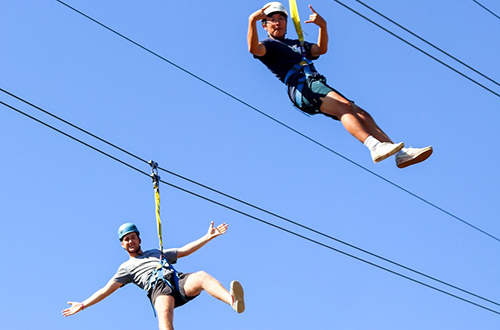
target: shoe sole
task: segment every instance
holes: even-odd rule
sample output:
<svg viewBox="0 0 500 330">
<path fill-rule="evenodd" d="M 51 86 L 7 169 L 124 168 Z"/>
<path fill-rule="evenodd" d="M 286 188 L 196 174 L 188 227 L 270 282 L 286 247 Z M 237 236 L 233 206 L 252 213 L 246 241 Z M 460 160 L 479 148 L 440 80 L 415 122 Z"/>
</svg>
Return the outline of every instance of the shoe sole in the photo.
<svg viewBox="0 0 500 330">
<path fill-rule="evenodd" d="M 433 152 L 433 148 L 431 147 L 426 147 L 415 157 L 405 162 L 399 163 L 397 165 L 398 168 L 403 168 L 419 163 L 424 161 L 431 156 Z"/>
<path fill-rule="evenodd" d="M 404 143 L 402 142 L 398 144 L 397 144 L 395 148 L 388 153 L 383 155 L 379 156 L 373 160 L 375 164 L 376 163 L 380 162 L 395 154 L 401 150 L 404 146 Z"/>
<path fill-rule="evenodd" d="M 230 294 L 234 297 L 234 301 L 235 301 L 232 307 L 237 313 L 241 313 L 244 312 L 245 308 L 244 297 L 244 293 L 243 289 L 241 285 L 238 281 L 232 281 L 230 285 Z"/>
</svg>

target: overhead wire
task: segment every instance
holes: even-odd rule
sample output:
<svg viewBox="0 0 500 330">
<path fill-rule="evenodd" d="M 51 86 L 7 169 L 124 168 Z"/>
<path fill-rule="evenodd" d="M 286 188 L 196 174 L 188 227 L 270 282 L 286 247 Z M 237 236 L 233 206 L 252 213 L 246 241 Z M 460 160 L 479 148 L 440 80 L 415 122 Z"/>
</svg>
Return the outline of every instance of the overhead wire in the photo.
<svg viewBox="0 0 500 330">
<path fill-rule="evenodd" d="M 449 65 L 443 61 L 434 56 L 420 48 L 403 38 L 386 28 L 364 15 L 340 1 L 338 0 L 333 0 L 342 6 L 373 24 L 396 38 L 415 49 L 434 60 L 444 66 L 470 81 L 471 82 L 481 87 L 496 96 L 500 98 L 500 94 L 489 88 L 483 84 L 465 74 Z M 396 25 L 398 23 L 392 22 Z"/>
<path fill-rule="evenodd" d="M 422 41 L 433 48 L 464 66 L 488 80 L 500 87 L 500 83 L 479 71 L 447 52 L 420 36 L 398 23 L 392 19 L 373 8 L 362 1 L 358 0 L 354 0 L 359 3 L 373 12 L 387 20 L 408 33 Z"/>
<path fill-rule="evenodd" d="M 475 0 L 472 1 L 474 2 L 480 6 L 494 16 L 499 19 L 500 19 L 500 16 L 498 15 L 494 12 L 482 4 Z"/>
<path fill-rule="evenodd" d="M 334 247 L 298 233 L 252 215 L 199 194 L 161 179 L 159 181 L 166 185 L 224 208 L 285 232 L 292 235 L 354 259 L 362 262 L 400 277 L 449 296 L 493 313 L 500 315 L 500 312 L 470 300 L 431 285 L 395 271 L 359 257 L 341 250 Z M 150 178 L 150 174 L 104 151 L 53 126 L 7 103 L 0 101 L 0 104 L 20 114 L 77 142 L 134 170 Z M 497 302 L 492 303 L 499 305 Z"/>
<path fill-rule="evenodd" d="M 341 240 L 305 225 L 262 208 L 225 193 L 163 168 L 158 167 L 158 169 L 189 182 L 245 205 L 257 210 L 265 213 L 304 229 L 364 253 L 394 265 L 452 288 L 475 297 L 484 301 L 500 306 L 500 304 L 494 301 L 431 276 L 406 266 L 402 264 L 376 254 Z M 142 162 L 150 165 L 150 162 L 84 129 L 56 115 L 18 96 L 0 88 L 1 91 L 14 98 L 74 128 L 112 147 Z M 120 161 L 118 158 L 112 157 L 108 154 L 101 151 L 82 141 L 62 132 L 61 129 L 57 131 L 97 151 L 118 161 Z M 41 121 L 37 120 L 50 128 L 53 128 Z M 138 168 L 131 167 L 136 170 Z M 29 116 L 31 119 L 35 119 Z M 0 102 L 5 105 L 5 103 Z"/>
<path fill-rule="evenodd" d="M 391 185 L 414 197 L 440 211 L 485 235 L 499 242 L 500 242 L 500 238 L 497 237 L 442 208 L 422 197 L 410 191 L 390 180 L 376 173 L 336 151 L 322 143 L 310 137 L 294 128 L 271 116 L 230 93 L 215 85 L 155 52 L 102 23 L 88 15 L 71 6 L 60 0 L 55 0 L 70 9 L 104 28 L 130 42 L 140 48 L 162 60 L 222 93 L 273 121 L 326 150 L 371 174 Z"/>
<path fill-rule="evenodd" d="M 342 2 L 338 0 L 333 0 L 345 8 L 351 11 L 371 23 L 410 46 L 444 66 L 496 96 L 500 98 L 500 94 L 491 89 L 456 69 L 434 56 L 401 37 L 362 14 Z M 200 80 L 210 86 L 240 102 L 248 106 L 253 107 L 216 86 L 204 79 L 195 75 L 187 70 L 163 57 L 113 29 L 95 19 L 61 0 L 55 0 L 72 10 L 99 25 L 116 34 L 146 51 L 158 57 L 179 69 Z M 475 72 L 498 85 L 499 83 L 495 81 L 454 57 L 443 51 L 439 48 L 433 45 L 432 46 L 434 47 Z M 357 0 L 354 0 L 359 2 L 403 29 L 429 44 L 426 40 L 418 36 L 375 10 L 367 5 Z M 258 111 L 267 116 L 259 110 L 255 109 L 254 110 Z"/>
</svg>

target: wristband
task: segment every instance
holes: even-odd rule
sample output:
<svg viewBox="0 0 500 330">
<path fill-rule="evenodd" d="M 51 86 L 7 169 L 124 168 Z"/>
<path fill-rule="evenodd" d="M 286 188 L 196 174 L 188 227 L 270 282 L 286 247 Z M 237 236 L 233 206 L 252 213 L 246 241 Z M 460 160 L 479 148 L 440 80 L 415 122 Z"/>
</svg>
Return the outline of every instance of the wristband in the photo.
<svg viewBox="0 0 500 330">
<path fill-rule="evenodd" d="M 81 307 L 82 307 L 81 310 L 85 309 L 85 305 L 82 303 L 80 303 Z"/>
</svg>

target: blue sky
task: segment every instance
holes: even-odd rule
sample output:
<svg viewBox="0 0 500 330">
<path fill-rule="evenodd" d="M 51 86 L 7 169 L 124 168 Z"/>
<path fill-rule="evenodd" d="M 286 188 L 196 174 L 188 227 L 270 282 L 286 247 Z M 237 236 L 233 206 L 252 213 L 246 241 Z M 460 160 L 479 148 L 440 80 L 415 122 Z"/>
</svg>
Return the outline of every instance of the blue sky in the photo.
<svg viewBox="0 0 500 330">
<path fill-rule="evenodd" d="M 498 255 L 500 243 L 316 145 L 66 8 L 56 1 L 0 1 L 1 56 L 0 73 L 3 88 L 143 158 L 155 160 L 165 168 L 387 258 L 497 302 L 500 298 Z M 329 22 L 330 50 L 316 62 L 317 69 L 327 77 L 329 83 L 371 113 L 392 139 L 414 146 L 434 145 L 435 153 L 427 162 L 400 171 L 391 159 L 373 165 L 366 148 L 349 135 L 340 124 L 322 116 L 308 118 L 292 108 L 282 84 L 246 51 L 247 17 L 265 3 L 253 1 L 179 2 L 159 1 L 91 1 L 67 0 L 69 4 L 235 96 L 363 166 L 495 236 L 500 236 L 500 196 L 496 141 L 500 116 L 500 98 L 449 70 L 331 0 L 310 3 Z M 132 221 L 140 227 L 144 249 L 157 247 L 153 192 L 150 179 L 1 105 L 0 215 L 4 231 L 0 246 L 6 254 L 0 279 L 2 296 L 0 310 L 5 329 L 84 329 L 157 328 L 146 294 L 132 285 L 119 290 L 104 301 L 70 318 L 59 315 L 68 300 L 82 301 L 106 283 L 126 257 L 115 235 L 120 223 Z M 499 329 L 500 316 L 409 281 L 275 229 L 175 189 L 161 185 L 164 246 L 178 247 L 205 234 L 210 221 L 230 223 L 228 232 L 188 258 L 179 261 L 177 268 L 185 273 L 204 269 L 227 286 L 237 278 L 246 289 L 247 311 L 241 315 L 205 294 L 175 312 L 175 329 Z M 472 1 L 365 2 L 490 77 L 500 80 L 500 21 Z M 325 243 L 500 311 L 499 307 L 459 293 L 204 190 L 162 172 L 162 179 Z M 76 131 L 0 92 L 0 100 L 33 115 L 149 173 L 148 166 Z M 500 88 L 369 12 L 354 0 L 344 2 L 500 94 Z M 309 16 L 308 3 L 297 1 L 302 22 Z M 309 41 L 317 39 L 317 26 L 303 26 Z M 483 0 L 483 5 L 500 14 L 499 3 Z M 296 37 L 291 25 L 288 36 Z"/>
</svg>

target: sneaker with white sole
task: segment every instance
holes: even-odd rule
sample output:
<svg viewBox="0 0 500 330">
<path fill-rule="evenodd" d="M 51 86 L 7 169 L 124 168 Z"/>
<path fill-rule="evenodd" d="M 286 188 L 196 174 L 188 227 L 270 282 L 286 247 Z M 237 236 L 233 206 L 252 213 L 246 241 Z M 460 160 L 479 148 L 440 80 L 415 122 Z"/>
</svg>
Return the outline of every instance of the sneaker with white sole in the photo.
<svg viewBox="0 0 500 330">
<path fill-rule="evenodd" d="M 419 163 L 425 160 L 430 157 L 433 152 L 432 145 L 424 148 L 404 148 L 401 153 L 396 156 L 396 163 L 398 168 L 402 168 Z"/>
<path fill-rule="evenodd" d="M 238 281 L 232 281 L 230 285 L 230 293 L 232 297 L 232 308 L 238 313 L 240 313 L 244 312 L 245 308 L 244 297 L 244 293 L 243 289 L 241 285 Z"/>
<path fill-rule="evenodd" d="M 402 142 L 396 144 L 392 143 L 384 142 L 379 142 L 371 152 L 371 156 L 375 164 L 395 154 L 401 150 L 404 146 L 404 143 Z"/>
</svg>

